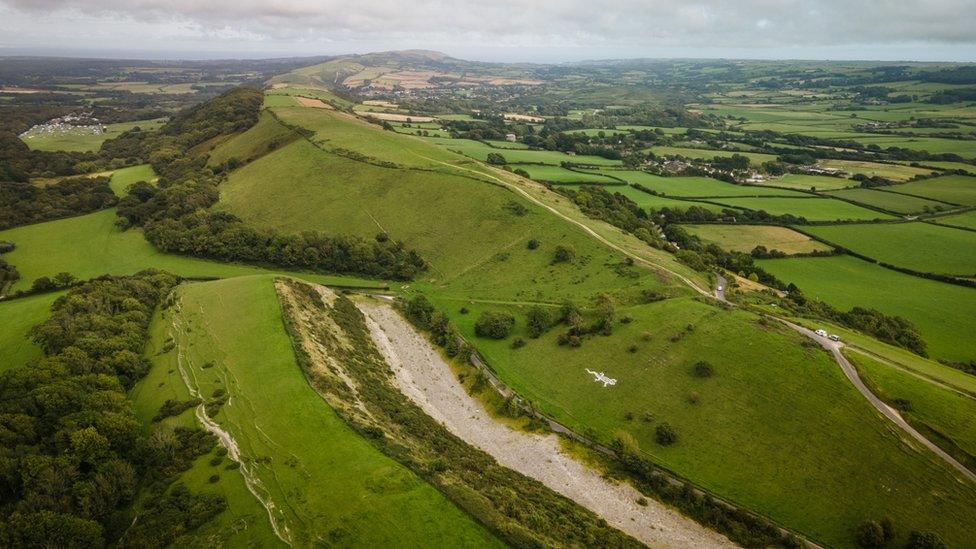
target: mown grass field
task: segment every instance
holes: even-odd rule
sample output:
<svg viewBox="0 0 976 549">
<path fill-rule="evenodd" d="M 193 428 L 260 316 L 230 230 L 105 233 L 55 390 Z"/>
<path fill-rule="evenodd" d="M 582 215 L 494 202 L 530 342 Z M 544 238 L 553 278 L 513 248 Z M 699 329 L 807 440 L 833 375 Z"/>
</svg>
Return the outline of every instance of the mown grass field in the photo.
<svg viewBox="0 0 976 549">
<path fill-rule="evenodd" d="M 714 243 L 727 250 L 749 253 L 757 246 L 763 245 L 769 250 L 778 250 L 787 254 L 795 254 L 829 250 L 831 248 L 815 240 L 806 235 L 785 227 L 756 225 L 730 225 L 707 224 L 703 225 L 681 225 L 685 230 L 707 242 Z"/>
<path fill-rule="evenodd" d="M 555 344 L 559 326 L 537 340 L 525 335 L 525 306 L 446 300 L 434 297 L 439 307 L 450 315 L 501 376 L 535 406 L 577 429 L 605 441 L 626 432 L 647 456 L 697 483 L 808 534 L 821 544 L 849 546 L 851 529 L 866 517 L 890 515 L 901 528 L 935 529 L 961 541 L 968 538 L 968 528 L 958 524 L 976 506 L 976 490 L 960 482 L 935 458 L 907 447 L 849 384 L 832 359 L 818 348 L 802 347 L 799 336 L 775 325 L 763 326 L 749 313 L 722 310 L 684 297 L 618 311 L 633 318 L 632 322 L 615 326 L 613 336 L 594 336 L 577 349 Z M 528 342 L 524 348 L 513 349 L 509 342 L 475 338 L 473 321 L 485 310 L 508 311 L 516 317 L 515 334 Z M 678 430 L 678 442 L 665 448 L 654 441 L 654 428 L 665 421 Z M 691 371 L 699 359 L 714 365 L 714 377 L 696 378 Z M 585 370 L 594 368 L 617 380 L 616 386 L 604 388 Z M 467 315 L 458 313 L 462 305 L 471 310 Z"/>
<path fill-rule="evenodd" d="M 861 220 L 890 219 L 891 215 L 871 210 L 839 200 L 824 198 L 760 197 L 762 198 L 717 198 L 712 201 L 734 207 L 755 210 L 762 210 L 774 215 L 784 215 L 789 214 L 805 218 L 810 221 Z"/>
<path fill-rule="evenodd" d="M 603 172 L 613 175 L 631 183 L 636 183 L 663 194 L 673 197 L 704 198 L 709 197 L 748 197 L 771 196 L 788 196 L 803 197 L 808 195 L 794 191 L 747 185 L 738 185 L 707 177 L 664 177 L 641 171 L 608 171 Z"/>
<path fill-rule="evenodd" d="M 737 209 L 730 207 L 711 203 L 677 199 L 655 195 L 648 193 L 627 185 L 628 186 L 615 186 L 607 188 L 608 192 L 619 193 L 627 197 L 633 201 L 639 206 L 648 211 L 664 208 L 669 208 L 685 210 L 693 206 L 703 208 L 710 211 L 720 212 L 726 209 Z M 579 185 L 574 185 L 569 188 L 579 188 Z"/>
<path fill-rule="evenodd" d="M 595 173 L 584 173 L 555 166 L 543 165 L 526 165 L 512 164 L 511 168 L 524 170 L 528 173 L 530 178 L 540 181 L 546 181 L 556 183 L 587 183 L 609 185 L 624 185 L 621 181 L 607 176 Z"/>
<path fill-rule="evenodd" d="M 850 200 L 865 205 L 883 209 L 887 211 L 903 214 L 910 214 L 951 209 L 955 207 L 941 202 L 876 189 L 857 188 L 826 192 L 827 195 Z"/>
<path fill-rule="evenodd" d="M 231 397 L 214 418 L 237 442 L 247 471 L 262 482 L 260 491 L 275 505 L 275 517 L 297 545 L 307 546 L 326 538 L 334 543 L 368 546 L 499 546 L 494 537 L 415 474 L 383 454 L 345 424 L 307 382 L 293 354 L 292 344 L 285 332 L 271 275 L 186 285 L 177 290 L 180 302 L 159 321 L 172 322 L 170 315 L 179 315 L 175 322 L 183 329 L 170 332 L 177 345 L 171 353 L 182 353 L 189 381 L 206 399 L 216 390 L 226 391 Z"/>
<path fill-rule="evenodd" d="M 889 187 L 890 191 L 956 204 L 970 206 L 976 206 L 976 177 L 952 175 L 897 185 Z"/>
<path fill-rule="evenodd" d="M 163 119 L 154 119 L 131 122 L 125 122 L 105 125 L 106 130 L 99 134 L 93 134 L 89 130 L 79 129 L 71 129 L 49 133 L 30 133 L 20 138 L 32 149 L 46 151 L 72 151 L 76 152 L 97 151 L 103 142 L 135 127 L 139 127 L 143 130 L 155 130 L 167 120 Z"/>
<path fill-rule="evenodd" d="M 47 319 L 50 315 L 50 309 L 53 302 L 64 292 L 55 292 L 6 301 L 0 301 L 0 366 L 0 372 L 24 365 L 30 360 L 41 356 L 41 349 L 29 339 L 28 333 L 31 328 Z"/>
<path fill-rule="evenodd" d="M 860 137 L 856 140 L 866 145 L 874 144 L 883 148 L 896 147 L 916 151 L 926 151 L 934 154 L 945 153 L 952 153 L 968 159 L 976 157 L 976 140 L 968 140 L 946 139 L 934 137 L 908 137 L 886 136 L 874 136 L 870 137 Z"/>
<path fill-rule="evenodd" d="M 806 227 L 805 230 L 826 240 L 882 262 L 922 272 L 968 276 L 976 276 L 976 232 L 963 230 L 926 223 L 913 222 L 909 223 L 817 226 Z"/>
<path fill-rule="evenodd" d="M 842 160 L 820 160 L 817 164 L 823 167 L 839 169 L 852 174 L 862 174 L 868 176 L 878 176 L 895 181 L 906 181 L 917 175 L 927 175 L 934 172 L 932 170 L 919 168 L 898 164 L 888 164 L 864 161 Z"/>
<path fill-rule="evenodd" d="M 115 224 L 116 217 L 114 208 L 90 214 L 0 231 L 0 239 L 16 243 L 17 247 L 14 251 L 4 255 L 5 260 L 17 267 L 22 277 L 9 291 L 29 288 L 33 281 L 42 276 L 52 276 L 63 271 L 71 273 L 81 280 L 105 274 L 131 274 L 147 268 L 158 268 L 189 277 L 226 277 L 271 272 L 259 267 L 221 263 L 162 253 L 153 248 L 138 230 L 121 231 Z M 303 278 L 341 284 L 379 286 L 381 282 L 353 278 L 303 274 Z"/>
<path fill-rule="evenodd" d="M 957 361 L 966 361 L 976 358 L 976 339 L 970 336 L 976 332 L 976 319 L 971 313 L 976 307 L 976 290 L 903 274 L 848 256 L 762 260 L 757 263 L 784 282 L 793 282 L 809 297 L 817 298 L 845 310 L 855 306 L 870 307 L 888 314 L 902 316 L 915 324 L 928 346 L 929 356 Z"/>
<path fill-rule="evenodd" d="M 857 182 L 844 178 L 824 176 L 797 174 L 787 174 L 762 183 L 769 186 L 786 187 L 801 190 L 808 190 L 815 189 L 819 191 L 840 189 L 858 186 Z"/>
<path fill-rule="evenodd" d="M 976 467 L 976 442 L 976 396 L 964 394 L 944 387 L 859 353 L 847 352 L 846 356 L 853 362 L 861 375 L 877 395 L 891 405 L 897 405 L 896 401 L 908 401 L 907 411 L 902 404 L 902 414 L 909 422 L 963 462 Z M 958 452 L 953 451 L 954 447 L 971 456 L 968 460 Z"/>
</svg>

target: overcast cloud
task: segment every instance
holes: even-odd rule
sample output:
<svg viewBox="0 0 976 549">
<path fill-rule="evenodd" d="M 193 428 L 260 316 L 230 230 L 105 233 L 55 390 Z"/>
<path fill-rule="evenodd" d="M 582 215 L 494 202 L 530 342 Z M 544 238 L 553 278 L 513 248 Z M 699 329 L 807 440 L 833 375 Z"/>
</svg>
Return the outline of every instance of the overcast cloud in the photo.
<svg viewBox="0 0 976 549">
<path fill-rule="evenodd" d="M 688 0 L 420 0 L 0 0 L 0 49 L 72 54 L 85 51 L 130 52 L 134 56 L 235 56 L 332 54 L 407 48 L 437 49 L 459 57 L 490 60 L 558 61 L 615 57 L 713 57 L 895 59 L 976 61 L 976 0 L 933 0 L 921 2 L 890 0 Z"/>
</svg>

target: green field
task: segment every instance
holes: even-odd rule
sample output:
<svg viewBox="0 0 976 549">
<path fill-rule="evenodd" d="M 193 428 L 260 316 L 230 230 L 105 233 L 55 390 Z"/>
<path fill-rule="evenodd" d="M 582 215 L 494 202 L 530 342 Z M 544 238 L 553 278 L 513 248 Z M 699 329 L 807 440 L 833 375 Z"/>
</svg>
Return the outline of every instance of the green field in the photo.
<svg viewBox="0 0 976 549">
<path fill-rule="evenodd" d="M 141 120 L 140 121 L 109 124 L 105 125 L 106 130 L 96 135 L 87 129 L 80 128 L 76 129 L 60 130 L 48 133 L 36 133 L 32 132 L 20 137 L 31 149 L 46 151 L 74 151 L 78 152 L 97 151 L 103 142 L 133 128 L 138 127 L 144 130 L 153 130 L 158 128 L 164 123 L 165 119 Z"/>
<path fill-rule="evenodd" d="M 882 189 L 875 189 L 858 188 L 827 192 L 827 195 L 845 199 L 888 211 L 903 214 L 909 214 L 952 209 L 953 206 L 940 202 L 886 191 Z"/>
<path fill-rule="evenodd" d="M 852 174 L 862 174 L 868 176 L 878 176 L 895 181 L 906 181 L 918 175 L 928 175 L 934 171 L 922 168 L 917 168 L 899 164 L 888 164 L 864 161 L 842 160 L 820 160 L 817 164 L 823 167 L 839 169 Z"/>
<path fill-rule="evenodd" d="M 715 202 L 737 208 L 765 211 L 773 215 L 784 215 L 789 214 L 799 217 L 803 217 L 810 221 L 861 220 L 890 219 L 890 215 L 878 212 L 838 200 L 823 198 L 789 198 L 769 197 L 767 198 L 728 198 L 714 199 Z"/>
<path fill-rule="evenodd" d="M 846 354 L 875 393 L 890 404 L 900 399 L 909 403 L 910 410 L 902 412 L 906 420 L 934 441 L 942 442 L 941 446 L 970 467 L 976 466 L 976 396 L 962 393 L 936 384 L 926 379 L 858 353 L 848 352 Z M 954 446 L 969 455 L 969 459 L 951 450 Z"/>
<path fill-rule="evenodd" d="M 976 177 L 952 175 L 887 187 L 890 191 L 956 204 L 970 206 L 976 206 Z"/>
<path fill-rule="evenodd" d="M 610 174 L 632 183 L 636 183 L 655 191 L 673 197 L 701 198 L 712 197 L 748 197 L 771 196 L 787 196 L 801 197 L 809 196 L 792 190 L 775 189 L 749 185 L 738 185 L 707 177 L 664 177 L 641 171 L 612 171 L 608 170 L 602 173 Z"/>
<path fill-rule="evenodd" d="M 805 230 L 830 242 L 883 262 L 921 272 L 967 276 L 976 276 L 976 232 L 963 230 L 926 223 L 912 222 L 913 223 L 871 224 L 805 227 Z"/>
<path fill-rule="evenodd" d="M 769 250 L 776 250 L 789 254 L 796 254 L 827 250 L 831 248 L 801 233 L 785 227 L 754 225 L 729 225 L 707 224 L 705 225 L 681 225 L 685 230 L 707 242 L 714 243 L 727 250 L 749 253 L 757 246 L 763 245 Z"/>
<path fill-rule="evenodd" d="M 712 203 L 677 199 L 655 195 L 640 190 L 630 186 L 614 186 L 606 189 L 608 192 L 619 193 L 627 197 L 641 207 L 648 211 L 666 208 L 685 210 L 693 206 L 703 208 L 718 213 L 728 209 L 736 209 Z M 575 185 L 570 188 L 579 188 L 579 185 Z"/>
<path fill-rule="evenodd" d="M 513 164 L 509 166 L 514 169 L 521 169 L 526 171 L 532 179 L 539 181 L 546 181 L 556 183 L 587 183 L 609 185 L 622 185 L 624 184 L 620 181 L 604 175 L 593 173 L 584 173 L 555 166 L 528 164 L 525 165 Z"/>
<path fill-rule="evenodd" d="M 833 257 L 760 260 L 758 264 L 784 282 L 793 282 L 809 297 L 817 298 L 845 310 L 855 306 L 869 307 L 891 315 L 899 315 L 914 323 L 927 343 L 931 357 L 959 361 L 976 359 L 976 340 L 970 335 L 976 332 L 976 319 L 970 311 L 976 310 L 976 290 L 912 276 L 894 271 L 846 255 Z"/>
<path fill-rule="evenodd" d="M 885 136 L 875 136 L 871 137 L 860 137 L 856 140 L 866 145 L 875 144 L 885 149 L 891 147 L 897 147 L 915 151 L 926 151 L 934 154 L 947 153 L 956 154 L 963 158 L 971 159 L 976 157 L 976 140 L 968 140 L 946 139 L 931 137 L 907 137 Z"/>
<path fill-rule="evenodd" d="M 857 182 L 844 178 L 814 175 L 794 174 L 787 174 L 776 178 L 768 180 L 762 184 L 771 186 L 786 187 L 801 190 L 809 190 L 813 188 L 819 191 L 840 189 L 857 186 Z"/>
<path fill-rule="evenodd" d="M 749 313 L 722 310 L 685 297 L 641 306 L 629 307 L 619 313 L 633 318 L 631 323 L 615 326 L 612 337 L 593 336 L 576 349 L 556 344 L 557 327 L 538 339 L 528 339 L 524 331 L 524 307 L 435 299 L 442 310 L 447 311 L 505 381 L 540 409 L 580 431 L 595 434 L 602 442 L 627 432 L 647 456 L 701 485 L 804 532 L 823 545 L 850 545 L 850 530 L 865 517 L 890 515 L 903 528 L 937 529 L 948 538 L 968 539 L 969 529 L 954 522 L 966 519 L 976 503 L 976 491 L 954 479 L 948 468 L 931 457 L 908 449 L 849 383 L 828 354 L 801 346 L 799 336 L 781 327 L 759 325 Z M 509 341 L 478 339 L 473 335 L 473 322 L 483 310 L 505 310 L 517 317 L 515 335 L 526 336 L 527 346 L 513 350 Z M 654 428 L 663 421 L 676 428 L 679 442 L 667 447 L 654 443 Z M 585 370 L 597 365 L 618 383 L 611 388 L 603 388 Z M 690 374 L 694 362 L 706 359 L 715 369 L 713 378 L 701 379 Z M 465 315 L 457 313 L 462 303 L 471 311 Z"/>
<path fill-rule="evenodd" d="M 243 461 L 242 472 L 260 482 L 259 494 L 274 504 L 274 520 L 296 545 L 309 546 L 326 539 L 365 546 L 498 546 L 494 537 L 416 475 L 386 456 L 348 427 L 309 385 L 293 355 L 292 344 L 284 330 L 277 295 L 270 275 L 187 285 L 178 289 L 179 303 L 157 321 L 174 327 L 169 331 L 177 349 L 154 358 L 156 369 L 182 369 L 196 392 L 208 398 L 217 388 L 229 392 L 230 398 L 214 418 L 237 442 Z M 143 383 L 133 391 L 133 398 L 140 403 L 143 418 L 164 397 L 180 397 L 179 390 L 168 391 Z"/>
<path fill-rule="evenodd" d="M 24 365 L 30 360 L 41 356 L 41 349 L 28 338 L 28 331 L 34 326 L 49 318 L 51 305 L 64 292 L 54 292 L 6 301 L 0 301 L 0 329 L 0 372 Z"/>
<path fill-rule="evenodd" d="M 152 183 L 156 180 L 156 175 L 152 167 L 148 164 L 144 164 L 116 170 L 112 173 L 110 186 L 115 194 L 120 197 L 127 194 L 128 187 L 137 182 L 144 181 Z"/>
<path fill-rule="evenodd" d="M 10 290 L 27 289 L 39 276 L 51 276 L 63 271 L 69 272 L 81 280 L 105 274 L 131 274 L 147 268 L 163 269 L 183 276 L 196 277 L 226 277 L 270 272 L 269 270 L 256 267 L 215 262 L 162 253 L 153 248 L 144 238 L 140 230 L 121 231 L 115 224 L 116 217 L 114 208 L 90 214 L 0 231 L 0 239 L 16 243 L 17 248 L 3 257 L 18 268 L 22 277 Z M 340 284 L 360 284 L 372 286 L 379 283 L 352 278 L 317 275 L 301 275 L 311 280 L 318 279 Z"/>
<path fill-rule="evenodd" d="M 295 132 L 276 121 L 267 111 L 261 113 L 258 123 L 246 131 L 236 135 L 223 142 L 210 153 L 208 165 L 215 166 L 234 158 L 243 163 L 258 157 L 299 138 Z"/>
<path fill-rule="evenodd" d="M 730 157 L 735 154 L 741 155 L 749 158 L 752 164 L 757 165 L 769 161 L 776 161 L 776 155 L 759 153 L 719 150 L 703 149 L 684 147 L 660 146 L 654 146 L 649 150 L 658 156 L 680 156 L 688 158 L 706 159 L 710 159 L 722 157 Z"/>
<path fill-rule="evenodd" d="M 960 227 L 976 230 L 976 210 L 972 210 L 967 212 L 949 216 L 939 217 L 932 219 L 933 222 L 945 225 L 948 225 Z"/>
<path fill-rule="evenodd" d="M 429 138 L 431 140 L 447 149 L 485 162 L 489 153 L 501 154 L 509 164 L 545 164 L 558 166 L 563 162 L 570 162 L 583 165 L 602 166 L 620 166 L 622 161 L 607 159 L 599 156 L 571 155 L 557 151 L 520 149 L 516 150 L 502 150 L 477 141 L 462 139 Z"/>
</svg>

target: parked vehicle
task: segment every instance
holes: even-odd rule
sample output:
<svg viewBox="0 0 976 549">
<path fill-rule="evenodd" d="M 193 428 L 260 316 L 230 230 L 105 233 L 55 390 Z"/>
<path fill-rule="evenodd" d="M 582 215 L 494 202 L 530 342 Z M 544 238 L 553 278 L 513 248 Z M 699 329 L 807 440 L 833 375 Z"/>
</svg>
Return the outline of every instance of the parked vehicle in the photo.
<svg viewBox="0 0 976 549">
<path fill-rule="evenodd" d="M 823 337 L 827 337 L 828 336 L 827 332 L 823 329 L 819 329 L 815 331 L 816 335 Z"/>
<path fill-rule="evenodd" d="M 836 342 L 840 341 L 840 337 L 839 336 L 835 334 L 831 334 L 829 337 L 829 339 Z"/>
</svg>

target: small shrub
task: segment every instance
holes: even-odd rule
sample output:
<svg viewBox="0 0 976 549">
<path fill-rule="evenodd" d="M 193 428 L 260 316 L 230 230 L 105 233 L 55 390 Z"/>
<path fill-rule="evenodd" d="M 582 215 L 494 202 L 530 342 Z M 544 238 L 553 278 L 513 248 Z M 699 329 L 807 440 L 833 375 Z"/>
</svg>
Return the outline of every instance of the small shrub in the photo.
<svg viewBox="0 0 976 549">
<path fill-rule="evenodd" d="M 533 238 L 534 239 L 530 239 L 527 243 L 527 249 L 532 250 L 536 250 L 539 246 L 539 242 L 537 239 Z"/>
<path fill-rule="evenodd" d="M 537 338 L 543 334 L 553 323 L 553 318 L 549 309 L 541 306 L 532 306 L 526 313 L 526 326 L 529 337 L 533 338 Z"/>
<path fill-rule="evenodd" d="M 459 311 L 460 314 L 465 315 L 469 313 L 470 312 L 468 308 L 466 307 L 461 307 L 461 309 Z"/>
<path fill-rule="evenodd" d="M 695 405 L 699 403 L 700 401 L 700 394 L 697 392 L 691 392 L 688 396 L 688 402 L 691 404 Z"/>
<path fill-rule="evenodd" d="M 485 312 L 480 315 L 475 324 L 475 332 L 478 336 L 496 339 L 504 339 L 509 335 L 514 326 L 515 322 L 514 317 L 506 313 L 490 312 Z"/>
<path fill-rule="evenodd" d="M 501 154 L 497 153 L 489 153 L 486 158 L 487 163 L 494 165 L 502 165 L 507 164 L 506 159 Z"/>
<path fill-rule="evenodd" d="M 654 420 L 654 414 L 651 412 L 646 412 L 642 414 L 642 420 L 646 423 L 652 423 Z"/>
<path fill-rule="evenodd" d="M 384 232 L 379 232 L 375 237 L 376 241 L 381 243 L 386 242 L 390 239 L 388 234 Z"/>
<path fill-rule="evenodd" d="M 897 398 L 893 400 L 894 407 L 903 412 L 912 412 L 913 408 L 911 401 L 907 399 L 901 398 Z"/>
<path fill-rule="evenodd" d="M 710 363 L 703 361 L 698 361 L 694 366 L 694 374 L 696 377 L 705 378 L 710 377 L 714 375 L 714 370 Z"/>
<path fill-rule="evenodd" d="M 512 349 L 518 349 L 525 346 L 526 342 L 523 338 L 519 337 L 515 337 L 511 345 Z"/>
<path fill-rule="evenodd" d="M 652 332 L 648 331 L 644 331 L 646 332 L 643 332 L 641 338 L 645 341 L 649 341 L 651 340 L 653 336 Z"/>
<path fill-rule="evenodd" d="M 947 546 L 937 534 L 929 532 L 924 532 L 912 531 L 909 536 L 908 542 L 905 549 L 945 549 Z"/>
<path fill-rule="evenodd" d="M 629 411 L 624 414 L 624 419 L 627 421 L 632 421 L 634 418 L 634 413 Z"/>
<path fill-rule="evenodd" d="M 215 483 L 219 481 L 220 480 L 220 476 L 218 474 L 214 474 L 209 477 L 208 481 L 211 483 Z"/>
<path fill-rule="evenodd" d="M 622 324 L 628 324 L 632 322 L 633 320 L 634 319 L 630 316 L 623 316 L 620 320 L 621 325 Z"/>
<path fill-rule="evenodd" d="M 576 256 L 575 250 L 569 246 L 560 244 L 556 246 L 552 262 L 553 264 L 567 262 L 572 262 Z"/>
<path fill-rule="evenodd" d="M 655 428 L 655 439 L 658 444 L 665 446 L 671 445 L 677 441 L 678 435 L 674 428 L 667 423 L 662 423 Z"/>
<path fill-rule="evenodd" d="M 628 352 L 632 353 L 636 353 L 638 350 L 638 346 L 635 344 L 631 344 L 628 348 Z"/>
<path fill-rule="evenodd" d="M 876 548 L 883 547 L 886 543 L 884 531 L 879 523 L 872 520 L 860 522 L 855 529 L 855 540 L 858 546 L 866 548 Z"/>
<path fill-rule="evenodd" d="M 648 506 L 648 501 L 645 497 L 641 496 L 643 497 L 639 497 L 636 501 L 637 504 L 644 507 Z"/>
</svg>

